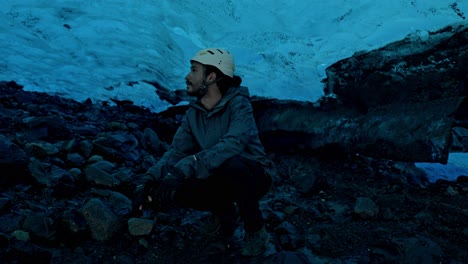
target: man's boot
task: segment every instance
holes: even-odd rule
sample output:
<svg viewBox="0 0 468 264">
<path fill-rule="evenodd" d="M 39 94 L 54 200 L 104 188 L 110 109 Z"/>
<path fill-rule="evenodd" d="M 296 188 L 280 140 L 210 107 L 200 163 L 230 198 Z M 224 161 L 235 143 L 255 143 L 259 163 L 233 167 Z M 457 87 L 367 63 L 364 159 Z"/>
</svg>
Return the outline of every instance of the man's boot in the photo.
<svg viewBox="0 0 468 264">
<path fill-rule="evenodd" d="M 259 230 L 254 232 L 246 232 L 246 234 L 244 240 L 244 244 L 241 250 L 241 254 L 244 256 L 248 257 L 252 257 L 260 255 L 264 253 L 266 249 L 266 247 L 269 241 L 270 237 L 264 226 Z"/>
<path fill-rule="evenodd" d="M 230 237 L 233 235 L 239 224 L 239 210 L 236 204 L 232 202 L 232 209 L 228 209 L 228 211 L 221 214 L 212 213 L 200 226 L 200 232 L 205 235 L 211 236 L 215 236 Z"/>
</svg>

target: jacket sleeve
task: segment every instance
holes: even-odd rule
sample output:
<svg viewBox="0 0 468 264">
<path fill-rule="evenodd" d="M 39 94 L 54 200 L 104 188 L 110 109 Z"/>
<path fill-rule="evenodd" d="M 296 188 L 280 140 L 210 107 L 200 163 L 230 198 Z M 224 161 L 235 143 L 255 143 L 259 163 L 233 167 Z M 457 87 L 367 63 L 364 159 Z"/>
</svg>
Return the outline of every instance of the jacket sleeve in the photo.
<svg viewBox="0 0 468 264">
<path fill-rule="evenodd" d="M 169 151 L 171 155 L 178 156 L 178 159 L 194 153 L 198 148 L 198 146 L 192 132 L 188 119 L 189 113 L 187 112 L 183 119 L 181 124 L 174 136 Z M 194 111 L 190 109 L 189 111 Z"/>
<path fill-rule="evenodd" d="M 232 99 L 225 111 L 229 111 L 229 123 L 228 130 L 216 145 L 210 148 L 203 150 L 192 156 L 187 157 L 180 161 L 176 166 L 183 171 L 185 175 L 190 176 L 194 175 L 198 178 L 205 178 L 209 176 L 212 171 L 218 167 L 228 159 L 242 153 L 252 139 L 258 137 L 258 130 L 254 119 L 252 106 L 248 98 L 244 96 L 237 96 Z"/>
<path fill-rule="evenodd" d="M 165 177 L 167 172 L 167 168 L 171 166 L 175 166 L 180 160 L 196 151 L 196 144 L 191 131 L 190 125 L 188 121 L 187 115 L 185 115 L 181 124 L 174 136 L 171 145 L 167 151 L 163 155 L 155 166 L 152 167 L 150 173 L 154 178 L 158 178 Z"/>
</svg>

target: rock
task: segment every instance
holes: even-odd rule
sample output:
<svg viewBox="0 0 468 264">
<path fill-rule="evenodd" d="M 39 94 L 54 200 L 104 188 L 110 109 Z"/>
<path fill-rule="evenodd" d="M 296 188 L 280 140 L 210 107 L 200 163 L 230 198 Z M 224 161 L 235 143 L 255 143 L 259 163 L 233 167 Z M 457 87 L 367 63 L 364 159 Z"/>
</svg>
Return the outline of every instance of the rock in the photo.
<svg viewBox="0 0 468 264">
<path fill-rule="evenodd" d="M 61 117 L 56 115 L 51 116 L 37 117 L 32 117 L 24 119 L 25 135 L 29 140 L 44 139 L 54 138 L 57 139 L 71 139 L 72 137 L 71 133 L 66 125 L 65 121 Z"/>
<path fill-rule="evenodd" d="M 88 158 L 87 163 L 91 164 L 94 163 L 104 160 L 104 158 L 102 156 L 98 155 L 92 155 L 92 156 Z"/>
<path fill-rule="evenodd" d="M 35 157 L 42 158 L 50 156 L 53 156 L 58 154 L 60 150 L 54 145 L 46 142 L 33 142 L 31 143 L 27 143 L 25 147 L 25 151 L 29 154 Z"/>
<path fill-rule="evenodd" d="M 33 157 L 30 161 L 28 166 L 29 172 L 30 170 L 31 175 L 38 184 L 45 185 L 50 185 L 50 179 L 49 174 L 51 166 L 51 164 L 42 162 L 39 160 Z"/>
<path fill-rule="evenodd" d="M 466 70 L 468 66 L 467 52 L 468 48 L 468 27 L 462 24 L 447 27 L 436 32 L 429 32 L 430 38 L 424 43 L 413 39 L 411 35 L 402 40 L 395 42 L 373 51 L 355 54 L 351 57 L 337 62 L 326 69 L 327 76 L 325 94 L 335 94 L 343 104 L 366 112 L 370 109 L 395 103 L 432 101 L 453 98 L 454 107 L 453 111 L 457 109 L 459 99 L 466 94 L 465 84 L 467 80 Z"/>
<path fill-rule="evenodd" d="M 447 186 L 446 193 L 449 195 L 459 195 L 458 191 L 451 186 L 449 186 L 448 188 Z"/>
<path fill-rule="evenodd" d="M 447 100 L 400 103 L 391 104 L 370 108 L 366 114 L 361 114 L 349 108 L 343 107 L 329 111 L 325 111 L 305 102 L 293 102 L 272 100 L 268 101 L 257 101 L 255 105 L 257 112 L 257 122 L 261 138 L 266 148 L 272 151 L 286 151 L 305 150 L 314 151 L 318 153 L 328 151 L 340 156 L 342 152 L 349 154 L 359 154 L 377 158 L 383 158 L 411 162 L 435 162 L 446 163 L 448 159 L 452 121 L 447 116 L 456 109 L 460 100 L 445 99 Z"/>
<path fill-rule="evenodd" d="M 23 225 L 24 230 L 28 231 L 33 237 L 45 240 L 51 240 L 56 233 L 56 231 L 53 225 L 54 223 L 52 219 L 42 214 L 38 213 L 36 214 L 31 214 L 27 216 L 24 221 L 22 227 Z"/>
<path fill-rule="evenodd" d="M 106 159 L 113 161 L 113 160 L 118 161 L 129 159 L 135 161 L 139 158 L 132 153 L 138 145 L 138 140 L 132 135 L 128 133 L 118 132 L 113 133 L 106 133 L 102 134 L 98 139 L 93 140 L 93 144 L 97 152 L 101 154 Z"/>
<path fill-rule="evenodd" d="M 44 248 L 34 244 L 28 242 L 22 241 L 16 241 L 9 247 L 6 253 L 2 259 L 7 263 L 49 263 L 52 257 L 52 253 L 48 250 Z"/>
<path fill-rule="evenodd" d="M 63 198 L 70 197 L 75 194 L 76 184 L 75 177 L 67 171 L 57 166 L 53 165 L 49 173 L 50 181 L 49 183 L 54 195 L 57 197 Z"/>
<path fill-rule="evenodd" d="M 85 171 L 85 175 L 88 182 L 101 186 L 111 187 L 115 186 L 119 184 L 119 180 L 117 179 L 112 175 L 103 170 L 97 166 L 96 167 L 95 163 L 86 167 Z"/>
<path fill-rule="evenodd" d="M 0 212 L 2 212 L 6 210 L 11 204 L 11 199 L 10 199 L 6 197 L 0 197 Z"/>
<path fill-rule="evenodd" d="M 378 216 L 379 210 L 379 208 L 370 198 L 366 197 L 359 197 L 356 199 L 356 203 L 354 207 L 354 214 L 359 217 L 363 219 L 374 219 Z"/>
<path fill-rule="evenodd" d="M 84 157 L 86 158 L 90 157 L 91 154 L 93 150 L 93 145 L 91 141 L 85 140 L 80 142 L 80 149 Z"/>
<path fill-rule="evenodd" d="M 27 174 L 26 168 L 29 160 L 28 156 L 24 150 L 5 136 L 0 134 L 0 169 L 2 172 L 0 175 L 0 184 L 4 186 L 14 185 L 25 181 Z"/>
<path fill-rule="evenodd" d="M 280 246 L 282 250 L 292 251 L 296 250 L 302 246 L 304 245 L 304 237 L 299 234 L 295 226 L 289 222 L 285 221 L 275 228 L 275 232 L 278 237 L 279 241 L 279 246 Z"/>
<path fill-rule="evenodd" d="M 0 134 L 0 165 L 6 165 L 4 164 L 15 165 L 23 165 L 27 163 L 28 158 L 26 152 L 14 143 L 9 139 L 3 135 Z"/>
<path fill-rule="evenodd" d="M 140 236 L 149 235 L 151 232 L 153 228 L 154 222 L 153 220 L 136 218 L 130 218 L 128 221 L 128 229 L 129 233 L 133 236 Z"/>
<path fill-rule="evenodd" d="M 73 166 L 80 167 L 85 164 L 86 160 L 78 153 L 69 153 L 71 154 L 67 154 L 66 162 L 69 163 L 69 166 Z"/>
<path fill-rule="evenodd" d="M 11 235 L 18 240 L 28 242 L 26 241 L 30 241 L 30 237 L 29 232 L 27 232 L 23 230 L 14 230 Z"/>
<path fill-rule="evenodd" d="M 104 171 L 108 173 L 113 173 L 115 170 L 117 166 L 113 163 L 105 160 L 99 160 L 95 162 L 94 162 L 92 166 L 93 166 L 100 169 L 100 170 Z"/>
<path fill-rule="evenodd" d="M 61 242 L 72 246 L 76 246 L 80 244 L 87 239 L 89 235 L 89 231 L 85 217 L 76 209 L 67 209 L 61 213 L 58 221 L 59 229 L 58 235 Z"/>
<path fill-rule="evenodd" d="M 363 140 L 378 143 L 368 145 L 367 147 L 376 149 L 363 152 L 367 155 L 383 158 L 385 154 L 387 158 L 403 161 L 422 161 L 447 163 L 453 120 L 448 118 L 451 114 L 458 120 L 466 119 L 466 101 L 465 97 L 468 93 L 466 84 L 468 80 L 466 73 L 468 57 L 468 28 L 462 24 L 448 27 L 436 32 L 429 32 L 429 37 L 425 43 L 410 37 L 370 52 L 358 53 L 349 58 L 340 61 L 327 68 L 325 95 L 335 96 L 344 106 L 370 118 L 359 127 L 363 131 L 354 131 L 359 135 L 365 135 Z M 348 127 L 358 123 L 345 120 Z M 408 159 L 403 152 L 410 153 L 414 160 Z M 386 136 L 379 136 L 385 131 L 390 134 Z M 411 135 L 412 139 L 420 138 L 415 141 L 404 135 Z M 373 130 L 373 124 L 381 129 Z M 379 156 L 377 148 L 384 154 Z M 413 155 L 415 151 L 425 153 Z M 434 145 L 435 149 L 431 151 L 430 145 Z M 380 116 L 385 120 L 379 121 Z"/>
<path fill-rule="evenodd" d="M 264 264 L 275 264 L 279 263 L 286 264 L 309 264 L 314 263 L 305 254 L 301 252 L 285 251 L 281 251 L 270 256 L 263 261 Z"/>
<path fill-rule="evenodd" d="M 115 214 L 120 217 L 129 215 L 131 213 L 132 209 L 132 201 L 127 197 L 121 193 L 113 191 L 107 190 L 96 190 L 96 194 L 97 194 L 104 198 L 106 202 Z"/>
<path fill-rule="evenodd" d="M 439 263 L 442 261 L 441 256 L 443 255 L 442 250 L 439 245 L 430 239 L 425 237 L 418 237 L 414 238 L 410 238 L 406 241 L 401 242 L 401 244 L 403 251 L 402 263 L 429 263 L 427 264 L 434 263 Z"/>
<path fill-rule="evenodd" d="M 149 151 L 155 153 L 161 153 L 162 149 L 162 144 L 158 136 L 153 130 L 149 128 L 145 128 L 142 143 L 143 147 Z"/>
<path fill-rule="evenodd" d="M 453 131 L 452 136 L 453 141 L 451 149 L 452 152 L 468 152 L 468 128 L 458 127 L 454 127 L 452 131 Z"/>
<path fill-rule="evenodd" d="M 92 238 L 98 241 L 105 241 L 111 239 L 117 232 L 120 228 L 120 224 L 119 219 L 102 201 L 96 198 L 92 198 L 86 203 L 80 211 L 86 220 L 91 232 Z"/>
</svg>

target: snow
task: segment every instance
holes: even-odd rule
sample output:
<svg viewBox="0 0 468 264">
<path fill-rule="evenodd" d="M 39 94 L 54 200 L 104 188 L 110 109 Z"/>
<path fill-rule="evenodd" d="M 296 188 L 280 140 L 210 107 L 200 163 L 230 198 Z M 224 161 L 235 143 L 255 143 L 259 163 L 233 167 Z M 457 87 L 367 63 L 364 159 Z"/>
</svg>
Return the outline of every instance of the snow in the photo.
<svg viewBox="0 0 468 264">
<path fill-rule="evenodd" d="M 372 50 L 401 39 L 410 34 L 416 34 L 422 39 L 430 37 L 428 32 L 438 30 L 451 24 L 465 22 L 465 16 L 468 12 L 468 1 L 460 0 L 445 1 L 441 0 L 327 0 L 271 0 L 267 1 L 249 0 L 227 1 L 205 0 L 196 1 L 181 0 L 1 0 L 0 5 L 0 37 L 2 41 L 0 48 L 0 80 L 13 80 L 24 86 L 24 90 L 45 92 L 83 101 L 89 98 L 95 101 L 107 101 L 111 98 L 131 100 L 156 112 L 166 109 L 170 104 L 158 99 L 153 86 L 141 81 L 145 80 L 156 81 L 168 89 L 185 89 L 184 77 L 188 70 L 190 58 L 197 50 L 208 47 L 221 47 L 230 50 L 236 60 L 236 74 L 241 76 L 253 95 L 296 100 L 315 101 L 323 95 L 323 80 L 326 67 L 357 52 Z M 425 170 L 440 173 L 440 177 L 449 177 L 451 168 L 447 165 L 438 168 L 420 164 Z M 456 157 L 455 165 L 468 163 L 468 158 Z"/>
<path fill-rule="evenodd" d="M 467 153 L 450 153 L 448 161 L 446 165 L 435 163 L 416 163 L 417 167 L 424 170 L 428 176 L 429 182 L 435 182 L 440 179 L 451 181 L 455 181 L 459 176 L 468 176 L 468 157 Z"/>
</svg>

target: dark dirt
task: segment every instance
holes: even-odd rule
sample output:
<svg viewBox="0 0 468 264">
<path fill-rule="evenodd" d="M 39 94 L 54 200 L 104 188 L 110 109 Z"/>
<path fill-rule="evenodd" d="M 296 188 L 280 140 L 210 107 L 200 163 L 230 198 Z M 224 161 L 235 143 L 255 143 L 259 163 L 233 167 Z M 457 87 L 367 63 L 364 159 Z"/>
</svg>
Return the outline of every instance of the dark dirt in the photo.
<svg viewBox="0 0 468 264">
<path fill-rule="evenodd" d="M 157 221 L 150 235 L 139 237 L 130 235 L 125 224 L 119 233 L 109 241 L 101 242 L 94 240 L 78 226 L 74 234 L 62 234 L 58 228 L 56 238 L 33 238 L 32 241 L 15 239 L 11 234 L 22 229 L 22 222 L 27 214 L 38 212 L 43 213 L 50 219 L 58 220 L 65 210 L 79 209 L 86 199 L 97 195 L 92 191 L 96 187 L 88 183 L 75 186 L 76 194 L 67 199 L 62 199 L 53 195 L 50 186 L 20 184 L 2 185 L 2 196 L 3 210 L 0 215 L 0 260 L 9 263 L 361 263 L 468 263 L 468 175 L 461 176 L 454 182 L 440 180 L 434 184 L 425 181 L 423 175 L 408 164 L 334 152 L 296 153 L 269 153 L 278 167 L 280 176 L 275 185 L 260 203 L 271 239 L 265 254 L 252 258 L 242 258 L 239 253 L 244 233 L 240 225 L 232 238 L 207 237 L 200 234 L 198 228 L 206 213 L 185 209 L 178 209 L 165 213 L 144 212 L 146 217 Z M 25 132 L 23 122 L 29 118 L 63 114 L 63 120 L 71 119 L 68 124 L 81 129 L 68 131 L 92 138 L 111 121 L 119 120 L 123 123 L 135 122 L 141 127 L 158 127 L 149 113 L 133 108 L 118 109 L 77 104 L 60 98 L 25 92 L 6 85 L 0 99 L 2 116 L 0 129 L 3 135 L 20 135 Z M 378 209 L 371 209 L 372 217 L 366 217 L 356 212 L 357 200 L 364 198 L 374 203 Z M 52 123 L 51 138 L 56 139 L 63 126 Z M 65 167 L 66 158 L 48 157 L 49 161 Z M 13 168 L 8 164 L 3 164 L 2 177 L 8 176 Z M 171 119 L 159 127 L 169 130 Z M 20 176 L 16 175 L 10 181 L 21 181 Z M 89 124 L 95 124 L 95 130 L 89 129 Z M 124 186 L 117 186 L 124 194 Z M 45 131 L 39 129 L 40 136 Z M 21 172 L 25 168 L 15 168 Z"/>
<path fill-rule="evenodd" d="M 168 213 L 155 214 L 158 223 L 151 237 L 136 239 L 132 244 L 109 247 L 97 244 L 89 248 L 102 254 L 102 261 L 107 263 L 111 257 L 117 262 L 134 263 L 467 263 L 468 259 L 468 196 L 468 181 L 466 176 L 459 177 L 457 182 L 440 181 L 426 186 L 418 186 L 389 171 L 392 167 L 388 162 L 366 162 L 355 160 L 351 162 L 326 162 L 329 170 L 325 173 L 328 178 L 319 178 L 313 189 L 307 193 L 298 192 L 292 180 L 284 180 L 277 184 L 262 201 L 262 207 L 268 224 L 267 229 L 272 237 L 265 255 L 253 258 L 243 258 L 239 254 L 243 234 L 242 228 L 238 228 L 233 238 L 208 238 L 198 233 L 197 226 L 205 214 L 196 211 L 177 209 Z M 379 214 L 371 219 L 363 219 L 354 213 L 353 209 L 357 197 L 368 197 L 379 206 Z M 368 173 L 376 170 L 380 173 Z M 127 253 L 121 250 L 127 247 Z"/>
</svg>

